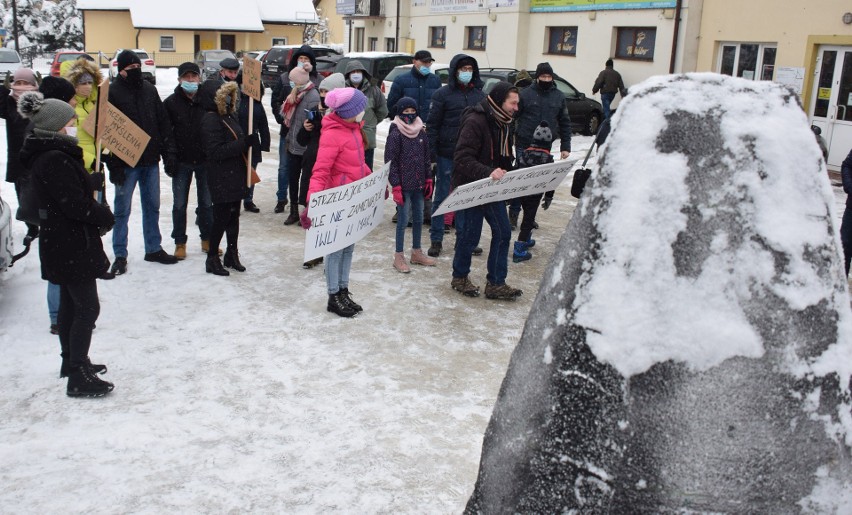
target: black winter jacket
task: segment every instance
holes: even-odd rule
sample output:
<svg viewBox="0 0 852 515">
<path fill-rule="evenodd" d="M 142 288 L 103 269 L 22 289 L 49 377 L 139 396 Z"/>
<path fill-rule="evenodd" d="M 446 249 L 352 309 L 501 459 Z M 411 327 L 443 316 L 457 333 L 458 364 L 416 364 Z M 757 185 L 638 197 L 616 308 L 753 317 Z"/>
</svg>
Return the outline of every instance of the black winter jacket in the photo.
<svg viewBox="0 0 852 515">
<path fill-rule="evenodd" d="M 429 116 L 426 123 L 430 147 L 431 158 L 434 162 L 437 156 L 452 158 L 455 150 L 462 112 L 467 108 L 476 105 L 485 98 L 482 88 L 483 84 L 480 78 L 478 65 L 474 66 L 472 81 L 466 86 L 457 82 L 457 74 L 458 62 L 464 58 L 473 59 L 465 54 L 458 54 L 451 60 L 448 84 L 441 87 L 433 96 Z"/>
<path fill-rule="evenodd" d="M 22 117 L 17 110 L 17 101 L 12 97 L 11 92 L 8 88 L 0 86 L 0 117 L 6 120 L 7 157 L 6 172 L 6 182 L 14 183 L 26 176 L 27 170 L 21 162 L 19 154 L 27 134 L 27 128 L 30 121 Z"/>
<path fill-rule="evenodd" d="M 498 140 L 499 128 L 486 99 L 482 102 L 467 110 L 462 117 L 458 137 L 458 143 L 453 157 L 452 188 L 489 177 L 495 168 L 501 168 L 510 172 L 513 168 L 513 156 L 500 156 L 499 150 L 493 143 Z M 515 137 L 510 131 L 510 141 Z M 508 129 L 512 130 L 514 125 L 510 124 Z"/>
<path fill-rule="evenodd" d="M 554 86 L 546 90 L 540 88 L 536 81 L 530 87 L 523 89 L 520 93 L 520 102 L 516 128 L 516 143 L 518 147 L 525 148 L 531 144 L 536 127 L 543 121 L 547 122 L 549 127 L 558 129 L 558 135 L 560 139 L 560 151 L 571 151 L 571 123 L 564 94 Z"/>
<path fill-rule="evenodd" d="M 254 101 L 253 127 L 253 131 L 248 131 L 248 117 L 250 101 L 250 97 L 241 92 L 238 116 L 240 125 L 245 135 L 246 134 L 258 132 L 260 137 L 260 142 L 252 147 L 252 166 L 256 167 L 262 160 L 262 151 L 269 152 L 271 147 L 271 137 L 266 112 L 261 102 Z"/>
<path fill-rule="evenodd" d="M 202 141 L 207 161 L 205 165 L 208 176 L 208 185 L 213 205 L 243 200 L 247 194 L 246 177 L 246 152 L 245 135 L 240 125 L 235 112 L 235 106 L 238 93 L 234 88 L 230 107 L 225 108 L 223 95 L 215 96 L 216 84 L 208 81 L 203 84 L 199 91 L 200 101 L 206 112 L 202 120 Z"/>
<path fill-rule="evenodd" d="M 201 139 L 201 120 L 204 114 L 204 110 L 199 102 L 197 93 L 191 98 L 187 96 L 178 84 L 174 91 L 163 103 L 171 123 L 177 150 L 178 158 L 180 163 L 195 165 L 204 163 L 205 159 Z"/>
<path fill-rule="evenodd" d="M 56 284 L 72 284 L 96 279 L 107 271 L 110 262 L 104 252 L 99 229 L 111 228 L 114 224 L 114 217 L 109 208 L 95 201 L 89 175 L 84 168 L 82 149 L 69 139 L 35 134 L 27 138 L 20 155 L 23 163 L 28 167 L 39 202 L 40 217 L 39 250 L 42 278 Z"/>
<path fill-rule="evenodd" d="M 158 164 L 161 156 L 166 159 L 172 154 L 177 154 L 177 149 L 172 131 L 171 122 L 155 87 L 148 82 L 143 80 L 140 86 L 133 86 L 125 79 L 119 75 L 109 87 L 109 101 L 152 138 L 142 154 L 137 166 L 149 166 Z"/>
</svg>

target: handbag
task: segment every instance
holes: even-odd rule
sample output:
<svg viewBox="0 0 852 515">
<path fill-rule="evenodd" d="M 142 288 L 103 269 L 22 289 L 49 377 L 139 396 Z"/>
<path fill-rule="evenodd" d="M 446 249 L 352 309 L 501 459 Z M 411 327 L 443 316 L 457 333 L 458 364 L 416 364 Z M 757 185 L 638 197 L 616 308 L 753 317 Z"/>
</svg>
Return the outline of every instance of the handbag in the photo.
<svg viewBox="0 0 852 515">
<path fill-rule="evenodd" d="M 592 170 L 587 168 L 582 168 L 575 171 L 573 177 L 571 188 L 571 195 L 576 198 L 580 198 L 587 182 L 591 175 Z"/>
<path fill-rule="evenodd" d="M 251 177 L 250 181 L 252 186 L 262 181 L 258 175 L 254 166 L 251 166 Z M 234 137 L 236 141 L 239 139 L 234 130 L 223 120 L 221 120 L 223 124 L 227 127 Z M 248 167 L 248 160 L 246 155 L 242 153 L 242 156 Z"/>
</svg>

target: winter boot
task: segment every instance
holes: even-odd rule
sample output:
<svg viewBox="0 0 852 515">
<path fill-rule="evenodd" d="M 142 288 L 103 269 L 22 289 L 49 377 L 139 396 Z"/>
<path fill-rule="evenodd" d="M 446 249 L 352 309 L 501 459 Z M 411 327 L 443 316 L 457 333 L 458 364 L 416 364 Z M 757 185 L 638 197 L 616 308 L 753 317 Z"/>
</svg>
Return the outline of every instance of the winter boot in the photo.
<svg viewBox="0 0 852 515">
<path fill-rule="evenodd" d="M 174 253 L 174 257 L 179 260 L 184 260 L 186 257 L 186 244 L 176 244 L 175 252 Z"/>
<path fill-rule="evenodd" d="M 522 291 L 519 289 L 511 287 L 506 284 L 496 285 L 488 282 L 485 289 L 486 298 L 498 300 L 514 300 L 522 295 Z"/>
<path fill-rule="evenodd" d="M 201 247 L 202 253 L 207 254 L 209 251 L 209 240 L 201 240 Z M 218 255 L 221 256 L 223 255 L 223 252 L 220 247 L 220 249 L 218 249 Z"/>
<path fill-rule="evenodd" d="M 66 393 L 70 397 L 100 397 L 109 393 L 114 389 L 114 385 L 97 377 L 88 366 L 84 365 L 69 369 L 68 381 Z"/>
<path fill-rule="evenodd" d="M 287 204 L 287 200 L 282 200 L 277 202 L 275 207 L 274 208 L 274 213 L 278 214 L 279 213 L 283 213 L 286 208 Z"/>
<path fill-rule="evenodd" d="M 527 242 L 519 241 L 514 242 L 513 262 L 517 263 L 529 260 L 533 257 L 531 253 L 527 250 L 528 246 Z"/>
<path fill-rule="evenodd" d="M 427 252 L 429 257 L 436 257 L 440 256 L 442 249 L 442 242 L 438 241 L 432 241 L 430 247 Z"/>
<path fill-rule="evenodd" d="M 91 370 L 93 374 L 104 374 L 108 371 L 106 365 L 100 364 L 93 364 L 88 356 L 85 360 L 85 365 Z M 67 361 L 64 355 L 61 354 L 62 358 L 61 366 L 60 371 L 60 378 L 64 378 L 69 376 L 70 370 L 70 366 Z"/>
<path fill-rule="evenodd" d="M 206 272 L 221 276 L 229 276 L 231 272 L 225 270 L 219 257 L 217 256 L 212 256 L 208 255 L 206 262 Z"/>
<path fill-rule="evenodd" d="M 154 262 L 162 264 L 175 264 L 179 261 L 175 256 L 167 254 L 162 248 L 158 251 L 154 252 L 145 254 L 144 260 L 150 262 Z"/>
<path fill-rule="evenodd" d="M 349 292 L 348 288 L 344 288 L 339 291 L 339 294 L 346 304 L 351 308 L 357 312 L 363 312 L 363 307 L 356 303 L 352 297 L 351 293 Z"/>
<path fill-rule="evenodd" d="M 403 252 L 396 252 L 394 255 L 393 267 L 400 273 L 409 273 L 410 269 L 406 262 L 405 257 Z"/>
<path fill-rule="evenodd" d="M 255 213 L 259 213 L 261 211 L 260 210 L 253 201 L 246 201 L 248 202 L 244 202 L 244 209 L 249 212 Z"/>
<path fill-rule="evenodd" d="M 469 280 L 468 276 L 459 278 L 453 277 L 451 284 L 453 289 L 460 292 L 464 295 L 470 297 L 478 297 L 480 293 L 479 287 L 475 285 Z"/>
<path fill-rule="evenodd" d="M 519 212 L 514 211 L 510 209 L 509 212 L 509 219 L 512 232 L 513 231 L 517 229 L 518 218 L 519 216 Z"/>
<path fill-rule="evenodd" d="M 527 248 L 531 248 L 535 246 L 536 242 L 534 239 L 530 238 L 526 243 Z"/>
<path fill-rule="evenodd" d="M 303 263 L 303 268 L 305 269 L 309 269 L 313 268 L 318 265 L 323 263 L 324 259 L 323 257 L 320 257 Z"/>
<path fill-rule="evenodd" d="M 354 316 L 356 312 L 353 308 L 347 305 L 341 292 L 329 295 L 329 298 L 327 307 L 327 311 L 334 313 L 341 317 L 349 318 Z"/>
<path fill-rule="evenodd" d="M 288 217 L 284 222 L 284 225 L 292 225 L 300 221 L 299 219 L 298 206 L 291 205 L 290 215 Z"/>
<path fill-rule="evenodd" d="M 436 260 L 425 255 L 422 251 L 422 249 L 412 249 L 410 263 L 413 264 L 428 266 L 436 266 Z"/>
<path fill-rule="evenodd" d="M 247 269 L 239 262 L 239 254 L 237 250 L 229 247 L 224 256 L 224 267 L 232 268 L 239 272 L 243 272 Z"/>
<path fill-rule="evenodd" d="M 116 257 L 115 261 L 111 267 L 110 272 L 116 276 L 125 274 L 127 269 L 127 261 L 125 257 Z"/>
</svg>

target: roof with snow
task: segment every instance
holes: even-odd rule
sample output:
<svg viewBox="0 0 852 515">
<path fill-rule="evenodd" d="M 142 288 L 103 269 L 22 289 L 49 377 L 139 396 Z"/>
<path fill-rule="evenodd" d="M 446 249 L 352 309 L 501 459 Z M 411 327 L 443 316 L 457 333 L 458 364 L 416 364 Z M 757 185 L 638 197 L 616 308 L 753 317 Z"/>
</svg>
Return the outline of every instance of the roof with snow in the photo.
<svg viewBox="0 0 852 515">
<path fill-rule="evenodd" d="M 132 24 L 137 28 L 155 28 L 201 30 L 226 30 L 256 32 L 263 32 L 265 23 L 296 23 L 301 24 L 318 22 L 315 9 L 311 0 L 256 0 L 243 3 L 237 8 L 232 1 L 222 0 L 206 0 L 203 9 L 199 9 L 198 3 L 187 0 L 77 0 L 77 8 L 81 10 L 130 10 Z"/>
</svg>

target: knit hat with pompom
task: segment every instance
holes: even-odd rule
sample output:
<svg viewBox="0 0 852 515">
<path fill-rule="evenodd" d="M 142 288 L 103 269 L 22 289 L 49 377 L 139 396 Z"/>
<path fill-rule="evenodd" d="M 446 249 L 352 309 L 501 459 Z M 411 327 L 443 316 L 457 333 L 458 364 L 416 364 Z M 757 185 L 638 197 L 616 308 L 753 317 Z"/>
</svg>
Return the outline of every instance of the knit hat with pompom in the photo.
<svg viewBox="0 0 852 515">
<path fill-rule="evenodd" d="M 354 88 L 338 88 L 328 93 L 326 97 L 326 104 L 341 118 L 346 119 L 355 117 L 366 109 L 367 103 L 367 98 L 362 92 Z"/>
<path fill-rule="evenodd" d="M 44 99 L 43 95 L 39 92 L 27 92 L 22 95 L 18 102 L 18 112 L 25 118 L 31 119 L 36 129 L 52 132 L 57 132 L 67 125 L 67 124 L 75 115 L 75 109 L 69 104 L 57 99 Z"/>
</svg>

